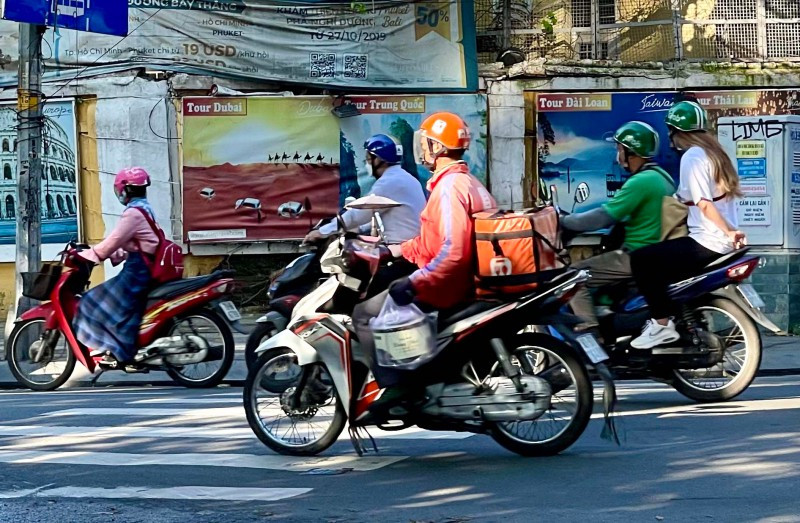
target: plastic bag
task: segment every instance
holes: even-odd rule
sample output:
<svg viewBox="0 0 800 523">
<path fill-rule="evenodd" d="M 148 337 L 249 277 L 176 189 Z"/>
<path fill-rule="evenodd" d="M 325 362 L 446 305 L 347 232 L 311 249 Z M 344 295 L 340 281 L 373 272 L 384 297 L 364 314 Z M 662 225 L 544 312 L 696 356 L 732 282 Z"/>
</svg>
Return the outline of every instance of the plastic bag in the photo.
<svg viewBox="0 0 800 523">
<path fill-rule="evenodd" d="M 387 296 L 386 300 L 378 316 L 370 320 L 369 325 L 373 332 L 377 364 L 381 366 L 406 369 L 415 369 L 431 359 L 436 355 L 436 343 L 434 329 L 431 319 L 416 306 L 412 304 L 405 306 L 397 305 L 391 296 Z"/>
</svg>

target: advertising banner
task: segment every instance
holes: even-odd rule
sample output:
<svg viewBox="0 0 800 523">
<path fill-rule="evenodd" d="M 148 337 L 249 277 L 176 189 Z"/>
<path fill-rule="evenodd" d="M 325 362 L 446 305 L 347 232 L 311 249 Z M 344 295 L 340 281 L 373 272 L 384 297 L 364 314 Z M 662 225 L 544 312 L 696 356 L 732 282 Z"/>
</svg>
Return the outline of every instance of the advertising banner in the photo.
<svg viewBox="0 0 800 523">
<path fill-rule="evenodd" d="M 42 188 L 41 196 L 42 244 L 62 247 L 69 240 L 78 239 L 78 216 L 79 212 L 77 190 L 78 157 L 76 143 L 76 124 L 73 100 L 48 102 L 44 107 L 45 121 L 45 130 L 42 159 L 44 170 L 41 182 Z M 17 209 L 17 177 L 18 169 L 16 139 L 19 122 L 15 104 L 1 104 L 0 109 L 0 182 L 0 261 L 12 261 L 14 257 Z"/>
<path fill-rule="evenodd" d="M 570 205 L 575 188 L 582 181 L 590 185 L 590 200 L 575 210 L 582 211 L 596 207 L 611 197 L 627 178 L 627 174 L 616 162 L 616 145 L 606 141 L 621 124 L 633 120 L 643 121 L 653 126 L 660 134 L 661 146 L 656 161 L 677 179 L 679 175 L 679 157 L 670 149 L 668 134 L 664 119 L 677 93 L 671 92 L 654 93 L 558 93 L 537 95 L 535 108 L 537 125 L 538 176 L 548 185 L 556 185 L 563 205 Z M 711 131 L 715 132 L 718 119 L 724 116 L 751 116 L 795 113 L 800 110 L 800 90 L 765 90 L 761 91 L 725 91 L 684 93 L 683 96 L 694 96 L 707 110 Z M 745 128 L 737 147 L 735 164 L 742 179 L 744 192 L 748 195 L 762 194 L 768 172 L 763 141 L 749 139 Z M 761 198 L 748 201 L 748 209 L 766 205 Z M 747 211 L 747 217 L 751 224 L 762 219 L 761 215 Z"/>
<path fill-rule="evenodd" d="M 366 171 L 363 143 L 369 136 L 379 133 L 388 134 L 403 146 L 404 154 L 403 168 L 416 175 L 425 188 L 431 173 L 421 165 L 417 165 L 413 156 L 413 133 L 418 129 L 424 118 L 435 112 L 444 111 L 454 112 L 463 118 L 471 130 L 472 136 L 471 146 L 465 157 L 472 173 L 485 184 L 487 184 L 487 101 L 485 95 L 434 95 L 405 97 L 401 96 L 355 96 L 348 99 L 357 106 L 361 115 L 340 120 L 343 144 L 343 150 L 353 149 L 356 172 L 360 194 L 367 194 L 374 180 Z M 343 157 L 342 167 L 343 177 L 350 177 L 345 162 Z M 355 195 L 343 187 L 343 197 Z"/>
<path fill-rule="evenodd" d="M 338 120 L 331 112 L 331 98 L 276 98 L 185 98 L 183 104 L 184 137 L 183 156 L 184 229 L 187 242 L 220 241 L 252 241 L 270 239 L 302 238 L 316 220 L 335 215 L 339 208 L 339 141 Z M 301 206 L 307 211 L 301 217 L 279 215 L 279 209 L 283 204 Z"/>
<path fill-rule="evenodd" d="M 402 3 L 372 2 L 359 3 L 271 2 L 243 0 L 129 0 L 128 37 L 122 40 L 116 37 L 58 29 L 47 31 L 46 46 L 53 52 L 47 66 L 62 68 L 62 75 L 71 76 L 79 70 L 85 74 L 124 69 L 144 64 L 151 68 L 226 76 L 353 88 L 427 90 L 477 90 L 477 60 L 472 0 L 452 0 Z M 16 71 L 17 25 L 9 23 L 0 26 L 0 64 L 6 60 L 10 76 Z"/>
<path fill-rule="evenodd" d="M 486 97 L 482 95 L 416 95 L 412 96 L 357 96 L 348 98 L 347 103 L 354 104 L 360 115 L 340 119 L 331 113 L 334 99 L 327 97 L 186 98 L 183 102 L 183 174 L 185 239 L 190 243 L 246 242 L 303 238 L 313 224 L 338 212 L 348 196 L 359 197 L 368 193 L 375 180 L 366 171 L 363 144 L 369 136 L 379 133 L 388 134 L 404 147 L 403 168 L 418 178 L 424 188 L 431 173 L 416 163 L 413 154 L 413 134 L 425 116 L 437 111 L 449 110 L 460 114 L 471 128 L 473 140 L 465 159 L 476 176 L 486 183 Z M 284 212 L 293 206 L 305 209 L 299 218 Z"/>
</svg>

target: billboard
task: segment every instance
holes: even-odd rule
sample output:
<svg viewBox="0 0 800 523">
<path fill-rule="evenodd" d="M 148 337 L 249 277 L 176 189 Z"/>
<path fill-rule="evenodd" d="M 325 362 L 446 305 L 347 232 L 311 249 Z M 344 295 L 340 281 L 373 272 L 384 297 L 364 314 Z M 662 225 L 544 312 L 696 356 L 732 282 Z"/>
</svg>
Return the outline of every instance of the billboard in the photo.
<svg viewBox="0 0 800 523">
<path fill-rule="evenodd" d="M 78 157 L 76 143 L 76 124 L 73 100 L 47 102 L 43 109 L 45 117 L 45 131 L 42 158 L 44 170 L 41 182 L 42 245 L 62 247 L 67 241 L 78 238 L 79 212 L 77 184 L 78 172 Z M 17 207 L 17 160 L 16 141 L 18 122 L 16 104 L 1 104 L 0 109 L 0 183 L 0 261 L 12 261 L 14 257 Z"/>
<path fill-rule="evenodd" d="M 425 188 L 431 174 L 425 167 L 416 164 L 413 154 L 413 135 L 425 117 L 435 112 L 444 111 L 454 112 L 463 118 L 471 130 L 472 136 L 471 146 L 465 157 L 471 171 L 482 183 L 487 184 L 487 100 L 484 94 L 468 95 L 373 96 L 355 96 L 349 98 L 350 103 L 356 104 L 361 116 L 342 119 L 340 123 L 342 133 L 343 151 L 352 148 L 356 171 L 351 173 L 343 160 L 343 178 L 357 177 L 359 194 L 352 193 L 346 186 L 342 188 L 343 198 L 352 195 L 366 194 L 375 180 L 365 170 L 365 157 L 362 145 L 369 136 L 380 133 L 388 134 L 404 147 L 403 167 L 416 176 Z"/>
<path fill-rule="evenodd" d="M 590 199 L 576 210 L 589 210 L 601 204 L 611 197 L 627 178 L 627 174 L 616 162 L 616 146 L 606 141 L 621 124 L 633 120 L 639 120 L 650 124 L 659 132 L 661 139 L 661 151 L 656 161 L 677 179 L 679 174 L 679 157 L 670 147 L 664 119 L 678 92 L 626 93 L 550 93 L 537 95 L 535 102 L 537 133 L 537 174 L 548 185 L 555 185 L 564 205 L 573 198 L 574 188 L 582 181 L 590 185 Z M 679 96 L 692 96 L 707 109 L 710 129 L 715 132 L 718 119 L 724 116 L 750 116 L 780 114 L 791 114 L 800 110 L 800 90 L 762 90 L 758 91 L 723 91 L 683 93 Z M 747 179 L 744 184 L 746 192 L 749 184 L 759 181 L 765 174 L 757 146 L 738 155 L 741 161 L 736 161 L 740 176 Z"/>
<path fill-rule="evenodd" d="M 315 220 L 335 215 L 339 207 L 339 141 L 338 118 L 331 113 L 331 98 L 276 98 L 186 98 L 183 102 L 183 200 L 185 240 L 189 242 L 228 241 L 252 241 L 303 237 Z M 284 219 L 278 212 L 280 205 L 298 202 L 312 209 L 301 219 Z"/>
<path fill-rule="evenodd" d="M 473 0 L 450 0 L 406 3 L 384 2 L 268 2 L 241 0 L 128 0 L 129 9 L 126 24 L 131 33 L 124 39 L 58 28 L 45 34 L 46 46 L 53 51 L 47 66 L 71 77 L 77 73 L 91 75 L 140 67 L 221 76 L 350 88 L 431 91 L 477 90 L 478 84 Z M 13 80 L 18 43 L 15 25 L 8 24 L 0 29 L 0 64 L 9 61 L 7 80 Z M 83 3 L 78 0 L 69 0 L 70 4 Z"/>
<path fill-rule="evenodd" d="M 431 173 L 414 162 L 412 135 L 426 115 L 444 110 L 460 113 L 471 129 L 474 138 L 466 160 L 477 177 L 486 183 L 486 97 L 482 95 L 450 95 L 380 96 L 351 96 L 347 102 L 356 105 L 360 115 L 340 119 L 332 114 L 333 99 L 329 97 L 186 98 L 183 102 L 183 152 L 184 236 L 187 243 L 251 242 L 302 238 L 317 220 L 334 216 L 348 196 L 359 197 L 368 193 L 375 180 L 366 172 L 363 145 L 368 136 L 378 133 L 388 134 L 404 146 L 403 167 L 417 177 L 424 188 Z M 302 205 L 311 209 L 298 219 L 279 212 L 283 206 Z"/>
</svg>

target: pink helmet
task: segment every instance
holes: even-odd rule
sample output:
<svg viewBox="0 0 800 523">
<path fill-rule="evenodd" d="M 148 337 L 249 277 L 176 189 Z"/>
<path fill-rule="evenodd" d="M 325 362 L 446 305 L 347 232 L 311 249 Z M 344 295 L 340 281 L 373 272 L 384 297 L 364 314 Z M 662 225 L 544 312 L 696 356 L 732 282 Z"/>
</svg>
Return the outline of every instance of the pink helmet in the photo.
<svg viewBox="0 0 800 523">
<path fill-rule="evenodd" d="M 124 194 L 124 188 L 128 186 L 142 187 L 146 187 L 150 185 L 150 178 L 147 172 L 142 167 L 130 167 L 132 168 L 121 169 L 116 175 L 114 181 L 114 189 L 115 193 L 118 197 L 122 197 Z"/>
</svg>

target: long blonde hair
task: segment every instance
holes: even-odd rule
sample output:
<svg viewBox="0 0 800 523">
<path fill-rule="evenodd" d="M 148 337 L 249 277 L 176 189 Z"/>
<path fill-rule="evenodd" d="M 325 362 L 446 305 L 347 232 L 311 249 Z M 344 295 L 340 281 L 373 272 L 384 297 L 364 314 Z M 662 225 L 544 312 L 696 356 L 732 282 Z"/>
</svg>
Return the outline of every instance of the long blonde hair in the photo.
<svg viewBox="0 0 800 523">
<path fill-rule="evenodd" d="M 738 174 L 730 158 L 725 152 L 717 139 L 708 132 L 685 132 L 674 130 L 673 143 L 682 150 L 687 150 L 694 145 L 703 149 L 711 162 L 713 167 L 712 176 L 717 186 L 723 193 L 724 197 L 739 197 L 743 196 L 740 185 Z"/>
</svg>

